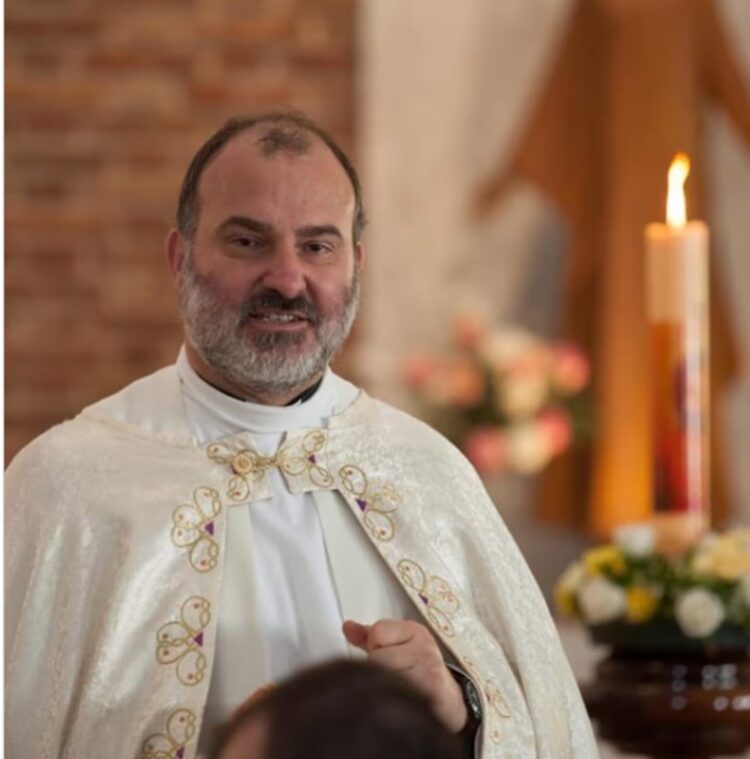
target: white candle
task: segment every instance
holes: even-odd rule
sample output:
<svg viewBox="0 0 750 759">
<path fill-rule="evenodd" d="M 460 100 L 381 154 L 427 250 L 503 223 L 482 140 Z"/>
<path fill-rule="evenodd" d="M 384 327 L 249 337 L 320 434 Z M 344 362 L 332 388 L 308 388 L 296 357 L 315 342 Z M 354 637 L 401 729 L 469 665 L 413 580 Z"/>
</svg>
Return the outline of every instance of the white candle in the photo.
<svg viewBox="0 0 750 759">
<path fill-rule="evenodd" d="M 647 294 L 651 368 L 653 491 L 653 509 L 657 517 L 667 517 L 677 543 L 708 525 L 709 517 L 709 315 L 708 264 L 709 234 L 707 225 L 700 221 L 686 221 L 683 185 L 690 168 L 687 156 L 677 155 L 670 169 L 670 187 L 667 208 L 667 224 L 649 224 L 645 229 Z"/>
</svg>

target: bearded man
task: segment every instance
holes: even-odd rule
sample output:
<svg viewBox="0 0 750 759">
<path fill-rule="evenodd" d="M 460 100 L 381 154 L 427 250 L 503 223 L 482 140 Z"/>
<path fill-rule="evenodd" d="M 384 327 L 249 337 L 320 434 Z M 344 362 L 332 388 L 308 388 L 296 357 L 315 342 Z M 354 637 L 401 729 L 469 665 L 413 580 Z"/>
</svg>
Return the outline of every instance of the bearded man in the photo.
<svg viewBox="0 0 750 759">
<path fill-rule="evenodd" d="M 344 341 L 356 312 L 364 250 L 360 239 L 364 218 L 359 181 L 347 157 L 328 135 L 300 114 L 270 114 L 227 123 L 199 150 L 188 169 L 166 250 L 185 321 L 185 344 L 175 364 L 140 380 L 35 440 L 14 460 L 6 476 L 7 756 L 11 759 L 97 756 L 186 759 L 205 754 L 214 728 L 257 689 L 319 660 L 360 654 L 402 673 L 430 698 L 436 714 L 451 731 L 463 733 L 482 757 L 595 757 L 589 721 L 541 594 L 473 469 L 453 447 L 424 424 L 374 399 L 330 371 L 327 364 Z"/>
</svg>

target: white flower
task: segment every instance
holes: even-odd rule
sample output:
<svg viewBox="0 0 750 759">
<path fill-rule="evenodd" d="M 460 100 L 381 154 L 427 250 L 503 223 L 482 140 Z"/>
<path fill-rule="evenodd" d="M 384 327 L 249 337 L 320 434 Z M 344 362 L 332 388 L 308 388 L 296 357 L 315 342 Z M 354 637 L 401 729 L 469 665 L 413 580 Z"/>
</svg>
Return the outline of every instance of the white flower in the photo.
<svg viewBox="0 0 750 759">
<path fill-rule="evenodd" d="M 549 396 L 548 381 L 544 374 L 522 373 L 517 375 L 508 374 L 499 387 L 500 411 L 506 413 L 509 417 L 516 419 L 533 416 L 538 412 Z"/>
<path fill-rule="evenodd" d="M 602 577 L 593 577 L 585 581 L 578 592 L 578 603 L 584 618 L 590 624 L 602 624 L 617 619 L 625 613 L 626 607 L 626 595 L 623 589 Z"/>
<path fill-rule="evenodd" d="M 547 440 L 536 423 L 531 422 L 513 426 L 509 429 L 506 439 L 506 453 L 509 466 L 514 470 L 524 474 L 534 474 L 540 471 L 548 462 L 552 454 Z"/>
<path fill-rule="evenodd" d="M 614 542 L 626 555 L 637 558 L 641 558 L 649 555 L 653 552 L 655 541 L 655 532 L 652 525 L 644 522 L 624 525 L 614 530 L 613 535 Z"/>
<path fill-rule="evenodd" d="M 489 364 L 500 370 L 514 362 L 520 357 L 539 348 L 542 344 L 534 335 L 522 329 L 515 327 L 507 327 L 492 333 L 483 340 L 479 347 L 479 353 Z"/>
<path fill-rule="evenodd" d="M 690 637 L 701 638 L 711 635 L 725 619 L 725 610 L 721 599 L 713 593 L 703 588 L 692 588 L 680 596 L 675 603 L 675 615 L 679 626 L 685 635 Z"/>
</svg>

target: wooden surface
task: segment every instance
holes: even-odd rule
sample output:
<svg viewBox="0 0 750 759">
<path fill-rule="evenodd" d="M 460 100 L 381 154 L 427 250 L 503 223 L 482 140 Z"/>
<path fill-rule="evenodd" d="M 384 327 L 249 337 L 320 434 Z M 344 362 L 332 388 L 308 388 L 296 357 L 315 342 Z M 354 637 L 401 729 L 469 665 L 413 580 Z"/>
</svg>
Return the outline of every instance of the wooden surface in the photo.
<svg viewBox="0 0 750 759">
<path fill-rule="evenodd" d="M 575 676 L 585 692 L 590 688 L 596 677 L 596 670 L 606 659 L 608 651 L 605 647 L 593 645 L 584 626 L 571 620 L 558 620 L 558 631 Z M 600 759 L 647 759 L 647 754 L 634 752 L 627 752 L 608 741 L 599 733 L 599 741 Z M 715 754 L 712 759 L 729 759 L 731 755 L 736 759 L 738 755 L 720 754 Z M 679 759 L 689 759 L 689 755 L 679 755 Z M 716 678 L 712 679 L 717 682 Z"/>
</svg>

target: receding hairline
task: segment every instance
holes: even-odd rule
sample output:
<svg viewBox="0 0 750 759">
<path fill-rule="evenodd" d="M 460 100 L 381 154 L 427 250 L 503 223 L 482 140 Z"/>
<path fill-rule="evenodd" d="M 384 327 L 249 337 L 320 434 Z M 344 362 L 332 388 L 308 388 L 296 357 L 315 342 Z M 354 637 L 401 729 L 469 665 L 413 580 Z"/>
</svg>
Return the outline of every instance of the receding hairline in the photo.
<svg viewBox="0 0 750 759">
<path fill-rule="evenodd" d="M 204 172 L 225 147 L 244 134 L 252 134 L 256 129 L 262 133 L 261 141 L 267 138 L 267 145 L 260 150 L 266 155 L 280 151 L 295 154 L 305 153 L 316 137 L 326 145 L 343 169 L 354 192 L 354 211 L 352 221 L 352 238 L 355 244 L 359 242 L 361 234 L 367 223 L 361 184 L 356 169 L 344 150 L 330 134 L 302 112 L 294 111 L 275 111 L 248 117 L 237 117 L 229 119 L 223 126 L 207 139 L 191 159 L 181 185 L 177 204 L 176 223 L 177 230 L 188 241 L 193 239 L 200 214 L 199 201 L 199 183 Z"/>
<path fill-rule="evenodd" d="M 325 140 L 305 126 L 280 119 L 276 121 L 261 120 L 239 130 L 230 136 L 208 160 L 203 168 L 205 169 L 230 146 L 240 142 L 252 140 L 252 143 L 264 157 L 273 158 L 279 155 L 290 157 L 300 156 L 308 154 L 316 143 L 323 146 L 336 158 L 335 154 Z"/>
<path fill-rule="evenodd" d="M 270 150 L 264 142 L 273 130 L 269 122 L 260 122 L 234 134 L 208 159 L 202 169 L 197 186 L 210 166 L 231 147 L 243 143 L 249 143 L 262 158 L 272 161 L 280 157 L 292 159 L 309 157 L 316 149 L 322 148 L 324 152 L 332 157 L 354 194 L 354 188 L 345 169 L 334 152 L 324 139 L 313 132 L 299 127 L 294 128 L 301 138 L 298 143 L 295 135 L 294 147 L 276 143 Z M 280 121 L 281 127 L 286 126 Z"/>
<path fill-rule="evenodd" d="M 271 122 L 260 122 L 251 126 L 229 138 L 209 159 L 203 167 L 195 188 L 196 211 L 200 214 L 201 196 L 201 190 L 206 175 L 225 152 L 245 141 L 264 161 L 272 162 L 279 158 L 286 158 L 292 160 L 299 159 L 303 160 L 320 149 L 332 159 L 332 165 L 343 181 L 342 186 L 347 188 L 353 208 L 351 212 L 356 213 L 356 191 L 348 174 L 338 157 L 325 140 L 313 132 L 301 127 L 295 127 L 297 131 L 304 134 L 305 141 L 304 148 L 301 143 L 290 149 L 285 146 L 275 146 L 273 150 L 264 149 L 263 141 L 271 130 L 267 129 Z M 279 122 L 283 127 L 287 125 L 283 122 Z"/>
</svg>

